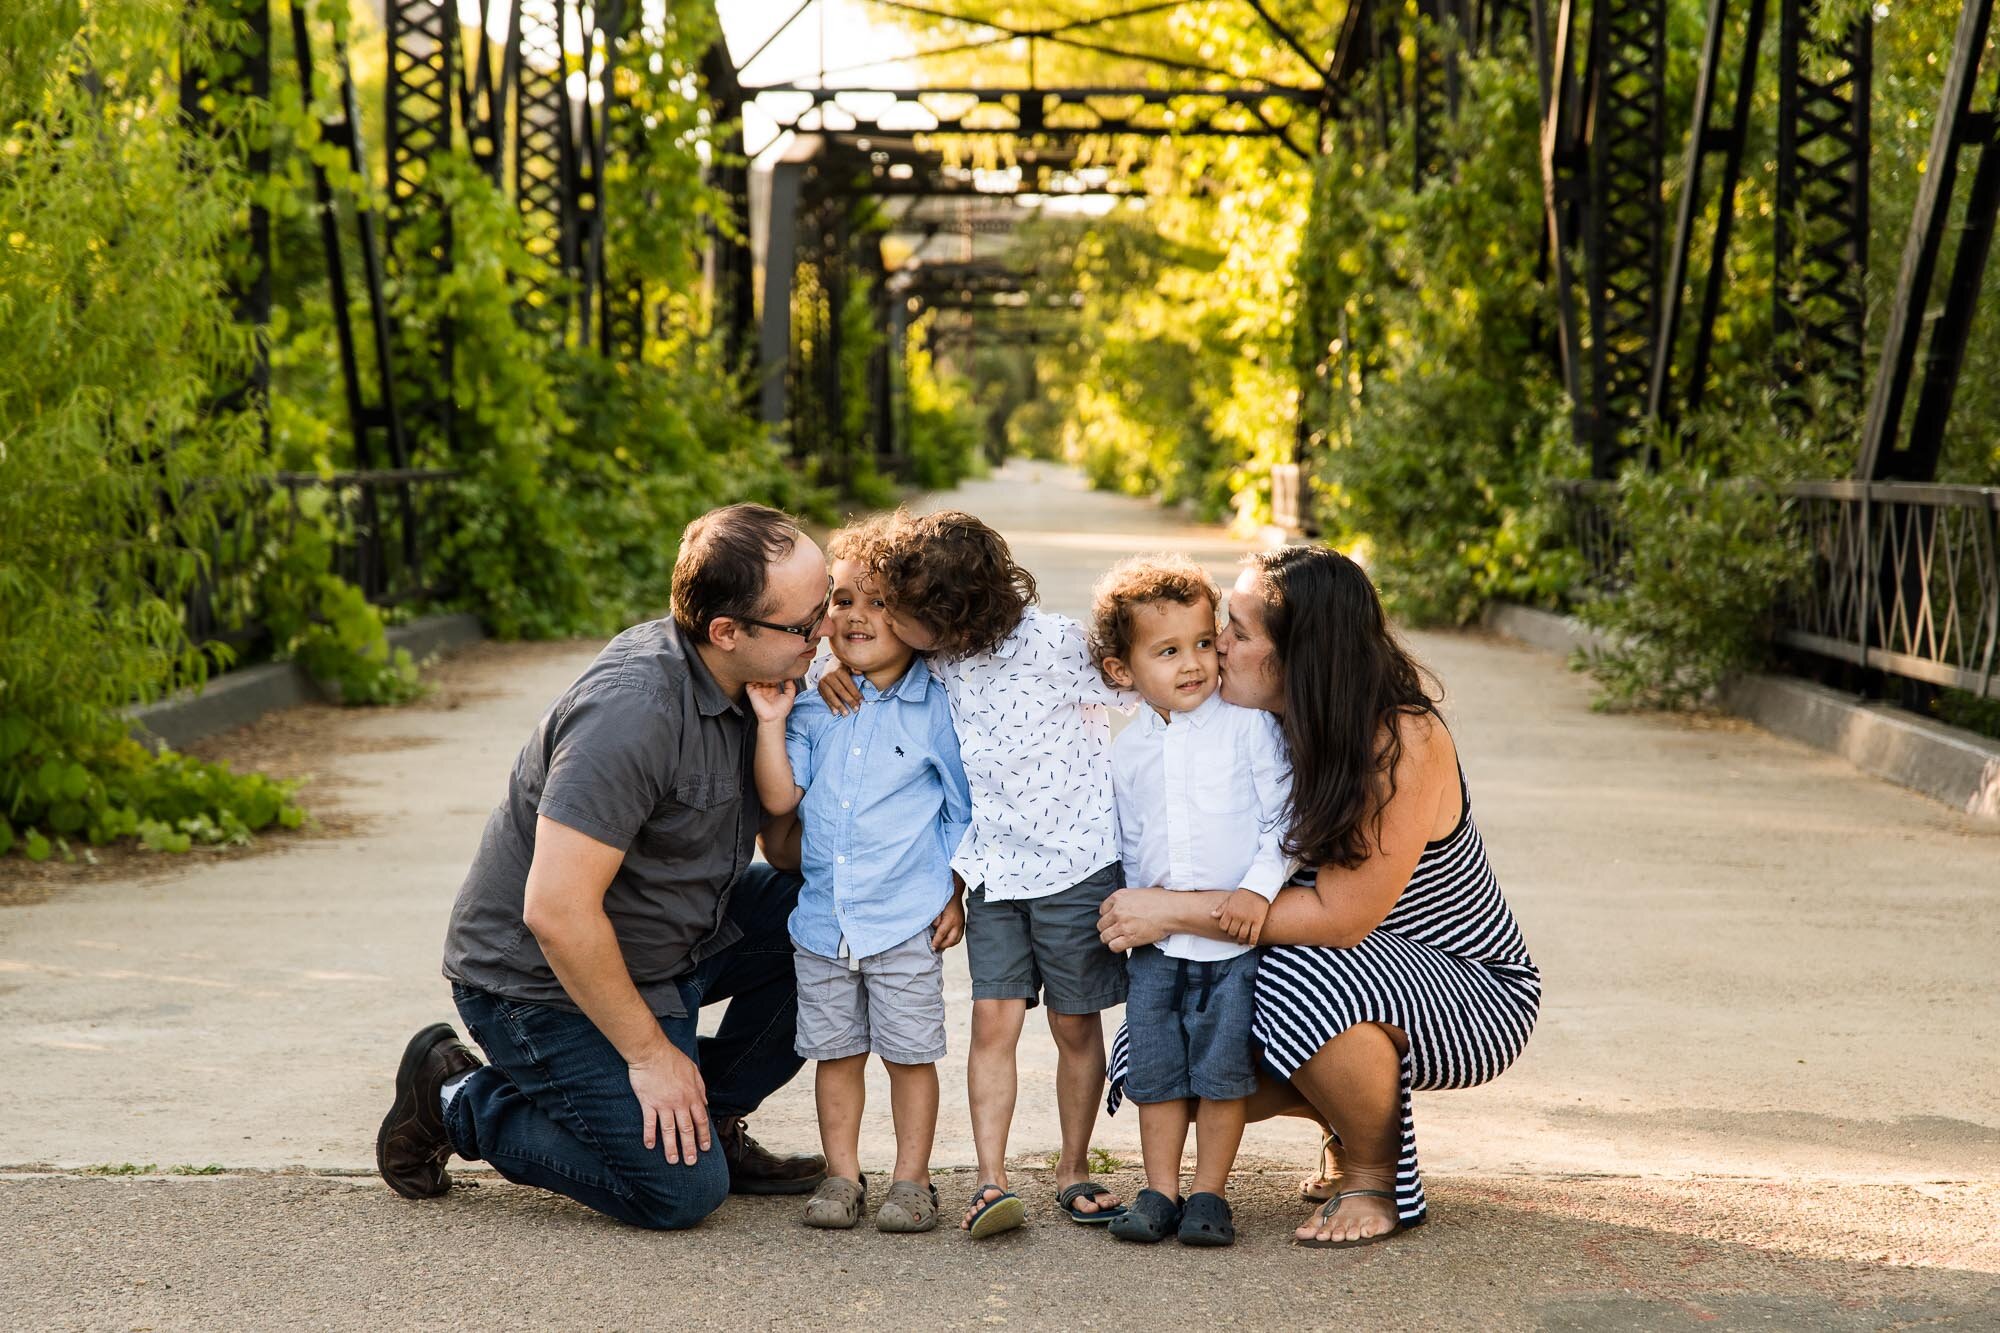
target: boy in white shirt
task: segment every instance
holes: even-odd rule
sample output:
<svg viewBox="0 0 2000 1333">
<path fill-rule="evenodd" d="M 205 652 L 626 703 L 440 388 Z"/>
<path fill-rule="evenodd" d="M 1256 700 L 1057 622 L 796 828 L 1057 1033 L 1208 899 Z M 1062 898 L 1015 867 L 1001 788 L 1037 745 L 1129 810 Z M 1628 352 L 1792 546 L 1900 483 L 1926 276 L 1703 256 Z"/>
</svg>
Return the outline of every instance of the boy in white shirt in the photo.
<svg viewBox="0 0 2000 1333">
<path fill-rule="evenodd" d="M 1124 1094 L 1138 1104 L 1147 1187 L 1109 1229 L 1118 1239 L 1152 1243 L 1175 1233 L 1184 1245 L 1229 1245 L 1235 1237 L 1225 1189 L 1244 1126 L 1245 1100 L 1257 1084 L 1249 1039 L 1258 954 L 1253 949 L 1269 906 L 1290 871 L 1280 843 L 1291 778 L 1282 736 L 1272 714 L 1227 704 L 1217 693 L 1218 589 L 1201 567 L 1181 556 L 1155 556 L 1122 562 L 1100 581 L 1094 593 L 1091 652 L 1109 683 L 1139 692 L 1146 705 L 1113 745 L 1112 768 L 1122 862 L 1128 884 L 1184 890 L 1234 889 L 1219 914 L 1231 942 L 1178 933 L 1132 952 L 1128 964 L 1127 1024 L 1130 1062 Z M 1195 1192 L 1182 1204 L 1178 1184 L 1193 1098 L 1197 1141 Z"/>
</svg>

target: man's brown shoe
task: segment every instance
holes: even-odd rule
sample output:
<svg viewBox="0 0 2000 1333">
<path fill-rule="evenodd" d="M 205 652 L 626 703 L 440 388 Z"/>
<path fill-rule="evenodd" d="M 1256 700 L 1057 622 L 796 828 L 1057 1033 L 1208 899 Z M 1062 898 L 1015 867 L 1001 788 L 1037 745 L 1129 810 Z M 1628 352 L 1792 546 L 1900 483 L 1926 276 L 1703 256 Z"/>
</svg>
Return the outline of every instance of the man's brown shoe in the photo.
<svg viewBox="0 0 2000 1333">
<path fill-rule="evenodd" d="M 816 1190 L 826 1174 L 825 1159 L 819 1154 L 778 1157 L 765 1149 L 749 1136 L 744 1120 L 740 1117 L 714 1116 L 711 1121 L 714 1142 L 723 1153 L 729 1169 L 730 1193 L 752 1195 L 788 1195 L 809 1194 Z"/>
<path fill-rule="evenodd" d="M 395 1079 L 395 1100 L 377 1135 L 377 1168 L 384 1179 L 399 1195 L 414 1199 L 439 1197 L 448 1191 L 452 1181 L 444 1166 L 453 1149 L 442 1118 L 441 1089 L 445 1084 L 482 1066 L 482 1061 L 460 1041 L 451 1026 L 439 1022 L 421 1030 L 408 1043 Z"/>
</svg>

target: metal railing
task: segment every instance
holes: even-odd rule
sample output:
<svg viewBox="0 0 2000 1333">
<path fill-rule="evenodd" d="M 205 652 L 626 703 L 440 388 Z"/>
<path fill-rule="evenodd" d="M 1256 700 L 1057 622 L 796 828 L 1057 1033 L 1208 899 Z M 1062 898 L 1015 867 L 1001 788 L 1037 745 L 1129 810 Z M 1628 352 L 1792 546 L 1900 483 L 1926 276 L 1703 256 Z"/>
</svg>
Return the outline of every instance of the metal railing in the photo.
<svg viewBox="0 0 2000 1333">
<path fill-rule="evenodd" d="M 258 503 L 250 504 L 222 533 L 208 577 L 193 589 L 186 600 L 188 633 L 197 643 L 224 642 L 241 652 L 267 637 L 252 608 L 229 605 L 230 596 L 220 591 L 241 579 L 259 557 L 274 525 L 288 542 L 304 519 L 303 497 L 324 492 L 335 533 L 331 571 L 360 589 L 372 604 L 390 606 L 438 599 L 451 591 L 436 557 L 447 491 L 459 474 L 450 469 L 397 469 L 347 472 L 325 476 L 315 473 L 279 472 L 266 482 L 266 494 L 281 493 L 287 498 L 280 514 Z"/>
<path fill-rule="evenodd" d="M 1789 648 L 1927 685 L 2000 699 L 2000 487 L 1830 480 L 1784 485 L 1781 521 L 1811 555 L 1806 575 L 1774 608 L 1774 639 Z M 1568 501 L 1571 538 L 1585 561 L 1587 585 L 1598 590 L 1616 590 L 1625 546 L 1618 530 L 1615 486 L 1606 482 L 1564 482 L 1553 485 Z"/>
</svg>

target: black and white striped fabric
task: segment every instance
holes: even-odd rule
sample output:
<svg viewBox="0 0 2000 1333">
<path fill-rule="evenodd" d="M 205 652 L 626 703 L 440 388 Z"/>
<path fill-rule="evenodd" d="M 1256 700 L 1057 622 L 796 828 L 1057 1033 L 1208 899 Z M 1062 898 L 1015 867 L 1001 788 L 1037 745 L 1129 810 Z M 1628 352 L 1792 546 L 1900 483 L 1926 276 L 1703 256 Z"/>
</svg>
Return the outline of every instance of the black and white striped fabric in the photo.
<svg viewBox="0 0 2000 1333">
<path fill-rule="evenodd" d="M 1268 1069 L 1288 1079 L 1334 1037 L 1362 1022 L 1394 1025 L 1409 1037 L 1400 1077 L 1401 1143 L 1395 1189 L 1398 1215 L 1405 1226 L 1421 1221 L 1427 1213 L 1412 1118 L 1412 1091 L 1471 1087 L 1496 1077 L 1521 1054 L 1538 1015 L 1542 981 L 1501 892 L 1475 825 L 1461 773 L 1464 804 L 1459 824 L 1450 835 L 1427 845 L 1406 888 L 1383 923 L 1352 949 L 1274 946 L 1261 952 L 1252 1032 Z M 1111 1052 L 1109 1111 L 1118 1109 L 1126 1063 L 1126 1034 L 1121 1026 Z"/>
</svg>

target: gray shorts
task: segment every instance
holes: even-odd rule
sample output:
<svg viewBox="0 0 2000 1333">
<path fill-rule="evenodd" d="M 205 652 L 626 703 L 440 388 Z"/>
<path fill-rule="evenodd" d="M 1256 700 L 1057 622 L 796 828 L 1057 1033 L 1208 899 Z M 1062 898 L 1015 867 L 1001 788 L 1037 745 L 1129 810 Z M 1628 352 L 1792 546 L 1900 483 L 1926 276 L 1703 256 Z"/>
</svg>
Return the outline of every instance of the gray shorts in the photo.
<svg viewBox="0 0 2000 1333">
<path fill-rule="evenodd" d="M 1070 888 L 1041 898 L 987 902 L 983 885 L 969 892 L 966 902 L 966 944 L 974 999 L 1025 999 L 1032 1009 L 1040 996 L 1054 1013 L 1090 1015 L 1124 1002 L 1127 988 L 1124 957 L 1105 948 L 1097 931 L 1101 901 L 1122 886 L 1122 868 L 1116 861 Z"/>
<path fill-rule="evenodd" d="M 946 1053 L 941 955 L 931 948 L 928 924 L 908 940 L 860 960 L 858 971 L 846 960 L 826 958 L 794 945 L 798 1006 L 795 1053 L 804 1059 L 835 1060 L 872 1052 L 891 1063 L 915 1065 L 934 1063 Z"/>
</svg>

